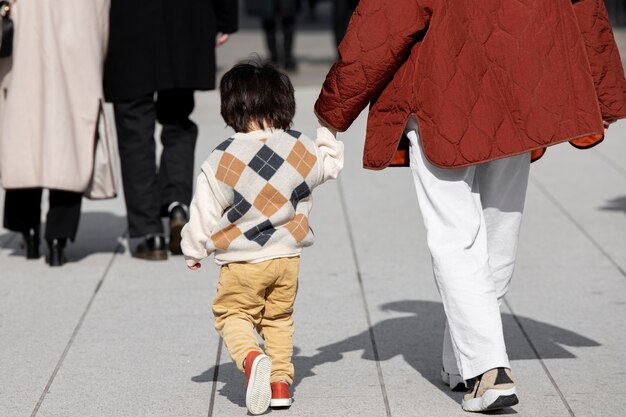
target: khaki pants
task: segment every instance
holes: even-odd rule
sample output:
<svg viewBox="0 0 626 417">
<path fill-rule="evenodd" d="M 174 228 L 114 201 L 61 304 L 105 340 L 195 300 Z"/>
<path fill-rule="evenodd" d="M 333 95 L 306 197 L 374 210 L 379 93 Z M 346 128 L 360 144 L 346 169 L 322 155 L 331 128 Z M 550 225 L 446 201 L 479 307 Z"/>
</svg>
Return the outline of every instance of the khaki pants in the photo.
<svg viewBox="0 0 626 417">
<path fill-rule="evenodd" d="M 297 280 L 299 268 L 299 257 L 273 259 L 259 263 L 232 263 L 222 266 L 217 291 L 217 295 L 213 303 L 213 311 L 215 318 L 215 327 L 224 340 L 231 357 L 238 368 L 243 371 L 243 363 L 247 354 L 252 351 L 262 352 L 254 332 L 255 328 L 265 342 L 266 353 L 272 361 L 272 369 L 270 382 L 285 381 L 292 385 L 294 374 L 294 370 L 291 360 L 293 349 L 292 337 L 294 331 L 292 315 L 297 289 Z"/>
</svg>

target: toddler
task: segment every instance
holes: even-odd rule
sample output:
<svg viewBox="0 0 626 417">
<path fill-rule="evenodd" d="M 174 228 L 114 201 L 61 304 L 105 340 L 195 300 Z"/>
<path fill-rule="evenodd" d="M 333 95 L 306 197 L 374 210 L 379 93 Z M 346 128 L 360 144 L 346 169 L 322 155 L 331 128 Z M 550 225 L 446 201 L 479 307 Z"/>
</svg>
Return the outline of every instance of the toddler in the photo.
<svg viewBox="0 0 626 417">
<path fill-rule="evenodd" d="M 221 116 L 237 133 L 216 147 L 203 164 L 191 205 L 189 222 L 182 230 L 182 248 L 188 267 L 193 270 L 200 268 L 200 261 L 213 253 L 220 270 L 217 293 L 212 306 L 216 328 L 222 337 L 234 363 L 246 375 L 246 405 L 251 414 L 262 414 L 269 407 L 289 407 L 291 403 L 290 386 L 295 375 L 292 363 L 293 308 L 296 295 L 300 253 L 303 247 L 311 245 L 313 238 L 308 219 L 312 201 L 312 189 L 329 179 L 336 178 L 343 166 L 343 144 L 335 139 L 335 134 L 323 126 L 318 128 L 316 141 L 290 129 L 295 112 L 294 89 L 288 77 L 270 65 L 251 63 L 237 65 L 224 75 L 220 84 Z M 254 330 L 259 333 L 265 343 L 265 353 L 259 346 Z"/>
</svg>

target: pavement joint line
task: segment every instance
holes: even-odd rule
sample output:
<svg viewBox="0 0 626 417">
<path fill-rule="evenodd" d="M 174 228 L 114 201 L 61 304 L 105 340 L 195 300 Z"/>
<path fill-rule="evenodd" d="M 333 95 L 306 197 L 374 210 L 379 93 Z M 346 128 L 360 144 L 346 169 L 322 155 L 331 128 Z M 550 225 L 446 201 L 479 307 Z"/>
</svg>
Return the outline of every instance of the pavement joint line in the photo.
<svg viewBox="0 0 626 417">
<path fill-rule="evenodd" d="M 71 347 L 84 322 L 87 315 L 113 263 L 117 256 L 122 253 L 123 244 L 118 243 L 113 254 L 93 292 L 71 335 L 69 340 L 54 369 L 39 399 L 32 412 L 30 417 L 36 417 L 37 414 L 47 394 Z"/>
<path fill-rule="evenodd" d="M 208 413 L 208 417 L 212 417 L 215 404 L 215 399 L 220 366 L 223 342 L 223 339 L 220 337 L 217 351 L 213 377 L 213 381 L 210 398 Z"/>
<path fill-rule="evenodd" d="M 345 195 L 343 188 L 341 179 L 337 178 L 338 189 L 342 208 L 346 222 L 346 226 L 348 234 L 350 246 L 356 270 L 356 274 L 360 292 L 365 312 L 366 322 L 368 326 L 368 331 L 372 345 L 372 349 L 376 364 L 377 371 L 387 417 L 391 417 L 390 407 L 382 370 L 380 359 L 373 328 L 372 321 L 369 311 L 369 307 L 364 289 L 364 285 L 357 255 L 352 229 L 350 223 Z"/>
<path fill-rule="evenodd" d="M 613 258 L 591 235 L 565 208 L 559 201 L 554 198 L 542 184 L 532 176 L 530 178 L 534 185 L 536 185 L 542 193 L 571 221 L 574 225 L 609 261 L 619 272 L 626 279 L 626 272 Z"/>
<path fill-rule="evenodd" d="M 505 297 L 504 302 L 511 314 L 515 322 L 516 323 L 537 359 L 543 369 L 549 380 L 557 392 L 563 404 L 567 410 L 571 417 L 576 417 L 572 409 L 560 388 L 548 368 L 540 354 L 529 336 L 511 305 Z"/>
</svg>

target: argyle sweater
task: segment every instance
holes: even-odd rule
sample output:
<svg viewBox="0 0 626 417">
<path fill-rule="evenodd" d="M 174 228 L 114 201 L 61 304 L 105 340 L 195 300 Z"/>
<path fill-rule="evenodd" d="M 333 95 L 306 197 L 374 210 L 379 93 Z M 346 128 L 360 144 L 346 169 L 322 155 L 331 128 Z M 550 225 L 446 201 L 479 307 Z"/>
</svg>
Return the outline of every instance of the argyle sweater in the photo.
<svg viewBox="0 0 626 417">
<path fill-rule="evenodd" d="M 318 128 L 315 142 L 297 131 L 269 130 L 260 130 L 247 133 L 237 133 L 216 147 L 202 165 L 202 171 L 197 180 L 195 194 L 190 207 L 190 219 L 182 231 L 182 249 L 188 265 L 193 265 L 213 253 L 217 264 L 221 265 L 233 262 L 257 262 L 282 257 L 299 256 L 303 247 L 313 244 L 313 237 L 308 220 L 312 202 L 312 190 L 327 180 L 336 178 L 343 166 L 344 147 L 327 128 Z"/>
</svg>

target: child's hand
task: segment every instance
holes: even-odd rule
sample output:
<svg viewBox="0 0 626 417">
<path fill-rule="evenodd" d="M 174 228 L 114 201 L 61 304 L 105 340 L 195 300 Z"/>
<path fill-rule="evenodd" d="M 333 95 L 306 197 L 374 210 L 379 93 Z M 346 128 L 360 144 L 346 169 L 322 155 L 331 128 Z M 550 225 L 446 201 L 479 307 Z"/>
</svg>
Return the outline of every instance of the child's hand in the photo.
<svg viewBox="0 0 626 417">
<path fill-rule="evenodd" d="M 201 264 L 200 263 L 196 263 L 193 265 L 188 265 L 188 268 L 191 270 L 196 270 L 201 268 Z"/>
<path fill-rule="evenodd" d="M 336 130 L 331 126 L 326 123 L 322 120 L 318 118 L 318 122 L 320 126 L 327 128 L 332 134 L 332 135 L 336 137 L 337 135 L 337 130 Z"/>
</svg>

